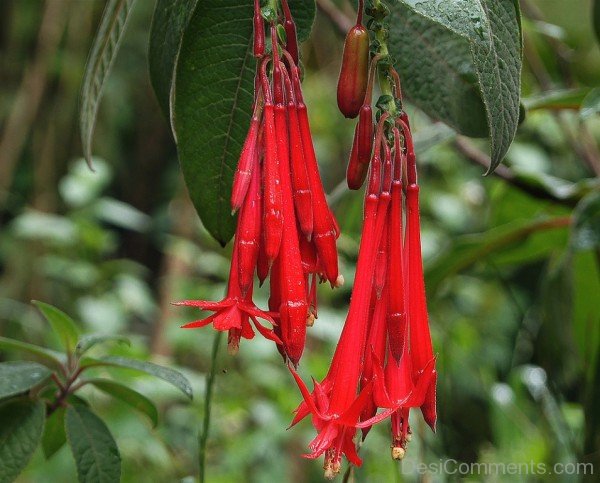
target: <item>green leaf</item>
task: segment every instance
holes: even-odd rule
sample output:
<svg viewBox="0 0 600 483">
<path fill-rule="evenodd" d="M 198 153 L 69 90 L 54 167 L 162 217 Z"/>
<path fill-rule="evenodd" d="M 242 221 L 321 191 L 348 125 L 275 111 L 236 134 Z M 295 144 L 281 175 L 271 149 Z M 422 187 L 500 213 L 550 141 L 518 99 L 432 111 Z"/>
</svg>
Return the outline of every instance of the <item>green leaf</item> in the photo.
<svg viewBox="0 0 600 483">
<path fill-rule="evenodd" d="M 586 119 L 596 115 L 600 112 L 600 88 L 594 88 L 589 92 L 583 100 L 580 112 L 580 116 L 582 119 Z"/>
<path fill-rule="evenodd" d="M 435 294 L 444 280 L 448 277 L 456 274 L 510 247 L 515 247 L 519 248 L 526 239 L 538 232 L 555 229 L 566 229 L 570 220 L 566 218 L 552 218 L 539 220 L 519 220 L 513 223 L 495 228 L 483 233 L 462 236 L 454 240 L 452 245 L 430 264 L 426 268 L 427 291 L 431 294 Z"/>
<path fill-rule="evenodd" d="M 9 401 L 0 406 L 0 483 L 11 483 L 27 465 L 41 439 L 44 426 L 45 410 L 43 402 L 18 399 Z"/>
<path fill-rule="evenodd" d="M 40 362 L 49 367 L 57 369 L 60 368 L 66 359 L 61 353 L 35 345 L 0 336 L 0 349 L 18 351 L 27 353 L 37 358 Z"/>
<path fill-rule="evenodd" d="M 75 349 L 79 336 L 79 331 L 74 321 L 65 313 L 53 306 L 39 301 L 31 301 L 41 312 L 50 324 L 53 330 L 57 335 L 66 351 L 70 353 Z"/>
<path fill-rule="evenodd" d="M 523 99 L 523 104 L 528 111 L 543 109 L 561 110 L 568 109 L 579 110 L 585 98 L 591 91 L 589 88 L 578 88 L 576 89 L 570 89 L 556 90 L 544 92 L 538 95 Z"/>
<path fill-rule="evenodd" d="M 81 337 L 79 340 L 76 347 L 76 354 L 80 356 L 89 350 L 93 347 L 98 344 L 104 344 L 110 342 L 117 342 L 125 344 L 129 346 L 131 345 L 130 339 L 126 337 L 121 335 L 101 334 L 92 334 Z"/>
<path fill-rule="evenodd" d="M 79 482 L 108 483 L 114 483 L 120 481 L 121 469 L 121 460 L 118 448 L 111 434 L 103 421 L 85 406 L 71 406 L 66 409 L 65 426 L 68 441 L 76 463 Z"/>
<path fill-rule="evenodd" d="M 80 123 L 81 137 L 84 154 L 89 166 L 91 166 L 92 150 L 92 139 L 99 105 L 103 89 L 117 54 L 135 0 L 109 0 L 105 7 L 101 21 L 90 51 L 82 84 L 80 104 Z"/>
<path fill-rule="evenodd" d="M 574 212 L 574 219 L 571 246 L 576 250 L 583 250 L 596 249 L 600 248 L 600 192 L 596 192 L 589 195 L 581 201 Z"/>
<path fill-rule="evenodd" d="M 118 382 L 106 379 L 92 379 L 89 382 L 102 391 L 126 403 L 149 417 L 154 427 L 156 427 L 158 423 L 158 412 L 156 407 L 153 402 L 143 395 Z"/>
<path fill-rule="evenodd" d="M 44 366 L 34 362 L 24 361 L 12 361 L 0 363 L 0 399 L 7 398 L 24 393 L 46 380 L 51 376 L 52 372 Z"/>
<path fill-rule="evenodd" d="M 119 356 L 106 356 L 98 359 L 87 358 L 81 361 L 82 367 L 97 366 L 110 366 L 131 369 L 147 373 L 163 380 L 171 384 L 183 392 L 188 398 L 193 399 L 193 394 L 192 389 L 188 379 L 179 372 L 172 369 L 149 362 L 137 360 Z"/>
<path fill-rule="evenodd" d="M 198 0 L 157 0 L 152 21 L 149 43 L 149 68 L 152 85 L 162 111 L 172 123 L 172 118 L 170 110 L 174 72 L 183 32 L 184 32 Z"/>
<path fill-rule="evenodd" d="M 62 448 L 66 441 L 66 435 L 64 426 L 65 412 L 65 408 L 59 407 L 47 418 L 42 439 L 42 448 L 46 459 L 51 458 L 56 452 Z"/>
<path fill-rule="evenodd" d="M 255 60 L 252 54 L 252 23 L 253 3 L 245 0 L 222 0 L 218 2 L 199 2 L 196 6 L 182 40 L 176 68 L 174 103 L 175 130 L 179 157 L 189 194 L 204 225 L 214 238 L 224 245 L 232 238 L 235 228 L 235 219 L 231 216 L 230 195 L 233 176 L 250 121 L 253 96 L 253 82 L 255 67 Z M 289 3 L 297 19 L 300 38 L 306 38 L 314 16 L 314 1 L 294 0 Z"/>
<path fill-rule="evenodd" d="M 440 2 L 436 0 L 402 0 L 391 10 L 390 51 L 397 60 L 406 94 L 431 117 L 442 120 L 463 134 L 479 137 L 489 135 L 491 142 L 491 172 L 503 159 L 514 138 L 519 120 L 521 64 L 522 64 L 520 13 L 517 0 L 459 0 L 451 2 Z"/>
</svg>

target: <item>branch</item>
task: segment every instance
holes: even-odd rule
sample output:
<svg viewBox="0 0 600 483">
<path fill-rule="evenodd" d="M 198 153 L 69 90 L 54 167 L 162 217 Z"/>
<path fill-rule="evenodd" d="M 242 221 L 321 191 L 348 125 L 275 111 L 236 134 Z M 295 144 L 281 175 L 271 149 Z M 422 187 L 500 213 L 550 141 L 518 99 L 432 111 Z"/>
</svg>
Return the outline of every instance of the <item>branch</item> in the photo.
<svg viewBox="0 0 600 483">
<path fill-rule="evenodd" d="M 350 18 L 342 11 L 330 0 L 316 0 L 318 8 L 327 16 L 336 28 L 338 32 L 345 36 L 348 31 L 354 26 L 354 21 Z"/>
</svg>

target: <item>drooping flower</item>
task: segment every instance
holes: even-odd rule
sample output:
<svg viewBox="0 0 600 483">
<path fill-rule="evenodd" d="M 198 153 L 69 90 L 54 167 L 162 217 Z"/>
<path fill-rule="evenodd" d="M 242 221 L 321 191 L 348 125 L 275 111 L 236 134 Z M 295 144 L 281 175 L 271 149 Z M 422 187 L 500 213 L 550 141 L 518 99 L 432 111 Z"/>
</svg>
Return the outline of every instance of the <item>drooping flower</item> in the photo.
<svg viewBox="0 0 600 483">
<path fill-rule="evenodd" d="M 311 394 L 298 374 L 291 368 L 304 400 L 298 407 L 292 425 L 309 415 L 318 434 L 310 444 L 310 459 L 325 454 L 325 475 L 332 478 L 340 469 L 342 456 L 358 466 L 361 462 L 356 449 L 355 437 L 358 429 L 362 429 L 363 440 L 373 425 L 389 419 L 392 433 L 392 458 L 403 458 L 411 433 L 408 419 L 411 408 L 420 408 L 427 423 L 435 429 L 435 388 L 437 374 L 429 329 L 422 266 L 416 161 L 409 123 L 405 112 L 391 113 L 385 110 L 378 114 L 377 129 L 373 133 L 370 106 L 372 85 L 369 86 L 355 134 L 347 176 L 350 188 L 358 188 L 363 182 L 367 168 L 370 174 L 365 197 L 364 221 L 354 286 L 348 315 L 327 375 L 320 383 L 315 382 Z M 388 76 L 394 80 L 393 91 L 399 106 L 401 101 L 399 77 L 390 66 Z M 375 66 L 382 56 L 372 58 L 370 77 L 374 76 Z"/>
<path fill-rule="evenodd" d="M 318 435 L 309 445 L 312 452 L 308 457 L 315 458 L 325 453 L 325 467 L 326 476 L 331 477 L 340 471 L 342 454 L 357 466 L 361 464 L 353 440 L 362 413 L 370 399 L 373 388 L 373 381 L 369 382 L 358 392 L 367 335 L 371 291 L 378 246 L 385 226 L 379 215 L 386 212 L 389 201 L 389 186 L 382 186 L 382 162 L 374 159 L 372 164 L 369 185 L 365 200 L 364 221 L 356 272 L 355 282 L 347 318 L 328 373 L 321 384 L 315 382 L 314 391 L 310 393 L 297 373 L 290 368 L 302 393 L 304 401 L 297 410 L 292 426 L 311 413 Z M 384 174 L 383 179 L 392 179 Z M 392 166 L 386 166 L 385 172 Z M 377 149 L 375 157 L 379 155 Z"/>
<path fill-rule="evenodd" d="M 182 328 L 199 328 L 212 324 L 215 330 L 229 332 L 229 341 L 228 348 L 230 353 L 235 354 L 239 347 L 240 338 L 253 339 L 255 335 L 250 320 L 258 332 L 266 338 L 281 345 L 281 340 L 274 332 L 261 324 L 258 319 L 262 319 L 270 323 L 275 324 L 272 316 L 256 307 L 252 300 L 252 289 L 248 290 L 244 297 L 239 286 L 238 271 L 238 258 L 236 250 L 237 245 L 234 245 L 234 252 L 232 256 L 232 260 L 226 297 L 222 301 L 218 302 L 195 300 L 188 300 L 175 303 L 177 305 L 198 308 L 204 311 L 214 311 L 214 314 L 206 318 L 185 324 Z"/>
<path fill-rule="evenodd" d="M 234 176 L 231 197 L 232 212 L 238 212 L 238 224 L 235 235 L 227 297 L 220 303 L 187 301 L 183 304 L 217 312 L 206 319 L 189 324 L 184 327 L 201 327 L 212 323 L 216 330 L 230 330 L 230 349 L 236 349 L 241 337 L 248 338 L 254 335 L 251 323 L 273 341 L 286 360 L 297 366 L 304 349 L 307 326 L 312 325 L 317 315 L 316 280 L 329 281 L 332 287 L 340 284 L 336 245 L 339 229 L 327 202 L 321 181 L 312 139 L 306 106 L 303 100 L 298 64 L 298 48 L 295 24 L 287 1 L 282 0 L 285 44 L 281 46 L 277 31 L 278 19 L 269 23 L 271 51 L 266 53 L 265 22 L 261 14 L 259 1 L 255 0 L 253 21 L 254 33 L 254 55 L 258 58 L 255 79 L 254 107 L 249 129 Z M 251 300 L 255 272 L 261 285 L 270 276 L 269 312 L 258 309 Z M 259 317 L 273 323 L 272 331 L 258 324 Z"/>
</svg>

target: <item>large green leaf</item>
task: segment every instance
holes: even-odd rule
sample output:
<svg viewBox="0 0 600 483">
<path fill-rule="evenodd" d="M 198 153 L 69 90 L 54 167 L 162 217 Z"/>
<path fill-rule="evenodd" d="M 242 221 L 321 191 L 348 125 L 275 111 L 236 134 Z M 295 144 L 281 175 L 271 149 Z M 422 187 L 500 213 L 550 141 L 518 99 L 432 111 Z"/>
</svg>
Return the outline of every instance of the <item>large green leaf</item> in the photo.
<svg viewBox="0 0 600 483">
<path fill-rule="evenodd" d="M 50 370 L 44 366 L 34 362 L 24 361 L 12 361 L 8 362 L 0 363 L 0 399 L 11 397 L 25 392 L 36 386 L 49 378 L 52 374 Z"/>
<path fill-rule="evenodd" d="M 40 401 L 35 402 L 18 399 L 9 401 L 0 406 L 0 483 L 11 483 L 26 466 L 38 445 L 42 436 L 44 426 L 45 410 L 44 404 Z"/>
<path fill-rule="evenodd" d="M 66 361 L 66 357 L 61 353 L 39 346 L 0 336 L 0 349 L 23 352 L 29 354 L 34 357 L 45 365 L 56 369 L 60 368 L 62 364 Z"/>
<path fill-rule="evenodd" d="M 94 366 L 108 366 L 119 367 L 141 371 L 159 378 L 171 384 L 179 389 L 188 397 L 192 400 L 193 394 L 192 389 L 188 379 L 179 372 L 172 369 L 149 362 L 118 356 L 107 356 L 97 359 L 87 358 L 81 361 L 81 365 L 85 367 Z"/>
<path fill-rule="evenodd" d="M 514 138 L 519 119 L 521 64 L 521 36 L 520 13 L 517 0 L 459 0 L 448 2 L 437 0 L 401 0 L 391 11 L 390 51 L 396 57 L 406 94 L 428 114 L 449 124 L 463 134 L 479 137 L 489 135 L 491 142 L 491 171 L 501 162 Z"/>
<path fill-rule="evenodd" d="M 31 301 L 37 307 L 47 320 L 58 337 L 67 352 L 73 352 L 77 344 L 79 335 L 79 331 L 74 321 L 66 314 L 54 306 L 38 301 Z"/>
<path fill-rule="evenodd" d="M 104 344 L 110 342 L 119 342 L 130 346 L 131 344 L 130 340 L 125 336 L 120 335 L 116 334 L 115 335 L 109 334 L 92 334 L 81 337 L 77 344 L 76 349 L 76 354 L 80 356 L 89 350 L 93 347 L 99 344 Z"/>
<path fill-rule="evenodd" d="M 47 460 L 54 455 L 66 442 L 66 434 L 64 425 L 65 413 L 65 408 L 59 406 L 46 420 L 46 422 L 42 439 L 42 449 Z"/>
<path fill-rule="evenodd" d="M 121 460 L 117 445 L 108 429 L 102 420 L 86 407 L 77 405 L 68 407 L 66 411 L 65 426 L 68 441 L 75 459 L 79 481 L 89 483 L 114 483 L 120 481 L 121 467 Z"/>
<path fill-rule="evenodd" d="M 229 201 L 233 175 L 250 121 L 253 96 L 253 82 L 255 63 L 252 53 L 252 2 L 241 0 L 222 0 L 218 2 L 198 2 L 183 37 L 176 67 L 174 105 L 174 122 L 179 158 L 190 196 L 203 223 L 209 232 L 223 245 L 233 236 L 235 225 Z M 300 38 L 305 38 L 310 28 L 314 14 L 314 1 L 294 0 L 289 3 L 297 19 Z"/>
<path fill-rule="evenodd" d="M 171 119 L 170 109 L 174 71 L 183 33 L 192 14 L 198 0 L 157 0 L 152 21 L 149 43 L 149 68 L 152 85 L 161 108 L 166 116 Z"/>
<path fill-rule="evenodd" d="M 100 390 L 122 401 L 141 412 L 149 417 L 154 427 L 158 424 L 158 412 L 155 404 L 143 395 L 124 385 L 115 381 L 100 378 L 89 380 L 90 383 Z"/>
<path fill-rule="evenodd" d="M 81 137 L 84 155 L 88 163 L 91 164 L 92 150 L 92 139 L 99 105 L 103 89 L 115 59 L 135 0 L 108 0 L 88 58 L 81 91 L 80 112 L 80 123 Z"/>
<path fill-rule="evenodd" d="M 433 260 L 426 268 L 427 291 L 431 294 L 435 294 L 444 280 L 448 277 L 456 274 L 492 256 L 496 256 L 501 252 L 511 247 L 521 248 L 525 240 L 539 232 L 556 229 L 566 229 L 570 221 L 569 218 L 552 218 L 537 220 L 519 220 L 507 225 L 494 228 L 484 233 L 465 235 L 454 240 L 451 247 L 445 250 L 443 254 Z M 530 258 L 530 254 L 522 254 L 521 257 Z"/>
</svg>

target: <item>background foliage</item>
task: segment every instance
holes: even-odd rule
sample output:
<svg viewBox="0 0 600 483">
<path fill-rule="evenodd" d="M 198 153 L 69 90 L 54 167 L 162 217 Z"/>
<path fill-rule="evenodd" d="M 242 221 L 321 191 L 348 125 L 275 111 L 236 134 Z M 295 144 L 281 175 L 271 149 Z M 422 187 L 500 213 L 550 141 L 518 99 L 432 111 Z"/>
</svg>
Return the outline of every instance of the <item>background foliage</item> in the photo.
<svg viewBox="0 0 600 483">
<path fill-rule="evenodd" d="M 599 462 L 600 347 L 600 223 L 598 94 L 600 62 L 591 0 L 521 0 L 524 55 L 522 101 L 527 112 L 504 164 L 491 177 L 480 177 L 490 164 L 488 141 L 470 141 L 425 115 L 432 110 L 407 104 L 417 134 L 423 199 L 424 247 L 434 344 L 439 354 L 439 431 L 434 437 L 415 420 L 416 435 L 403 470 L 382 454 L 389 444 L 385 427 L 374 428 L 362 450 L 366 464 L 354 474 L 356 481 L 413 481 L 423 478 L 409 470 L 415 463 L 450 458 L 466 462 Z M 157 402 L 160 416 L 157 428 L 92 387 L 83 389 L 119 443 L 125 481 L 139 481 L 139 475 L 152 475 L 152 481 L 173 481 L 196 474 L 196 431 L 203 417 L 201 405 L 213 334 L 208 330 L 189 333 L 177 328 L 196 314 L 172 307 L 169 302 L 185 298 L 220 298 L 226 283 L 229 252 L 218 245 L 199 222 L 182 181 L 171 130 L 151 89 L 147 55 L 153 2 L 136 2 L 98 112 L 93 150 L 95 174 L 86 169 L 77 129 L 78 96 L 88 51 L 102 12 L 103 2 L 71 0 L 7 0 L 0 7 L 0 335 L 58 348 L 59 342 L 29 304 L 30 299 L 46 300 L 82 321 L 84 331 L 130 334 L 133 347 L 110 349 L 113 355 L 132 355 L 182 369 L 192 383 L 196 397 L 191 405 L 167 384 L 136 376 L 131 386 Z M 207 466 L 208 481 L 321 481 L 320 465 L 300 458 L 313 431 L 308 423 L 285 432 L 299 396 L 273 347 L 260 339 L 244 345 L 239 356 L 219 358 Z M 344 233 L 339 244 L 345 287 L 334 292 L 322 287 L 322 306 L 301 370 L 321 377 L 326 369 L 347 308 L 358 245 L 361 196 L 346 193 L 342 185 L 353 125 L 337 112 L 334 93 L 341 54 L 342 36 L 351 14 L 348 4 L 323 1 L 314 28 L 312 38 L 304 44 L 305 91 L 324 179 Z M 70 454 L 64 447 L 47 461 L 39 448 L 19 481 L 70 481 L 77 470 Z M 399 66 L 417 66 L 426 59 L 412 48 L 399 54 Z M 475 133 L 487 130 L 485 112 L 474 125 Z M 2 351 L 2 360 L 18 360 L 18 353 Z M 546 475 L 558 481 L 579 479 Z M 475 71 L 465 66 L 467 79 Z"/>
</svg>

